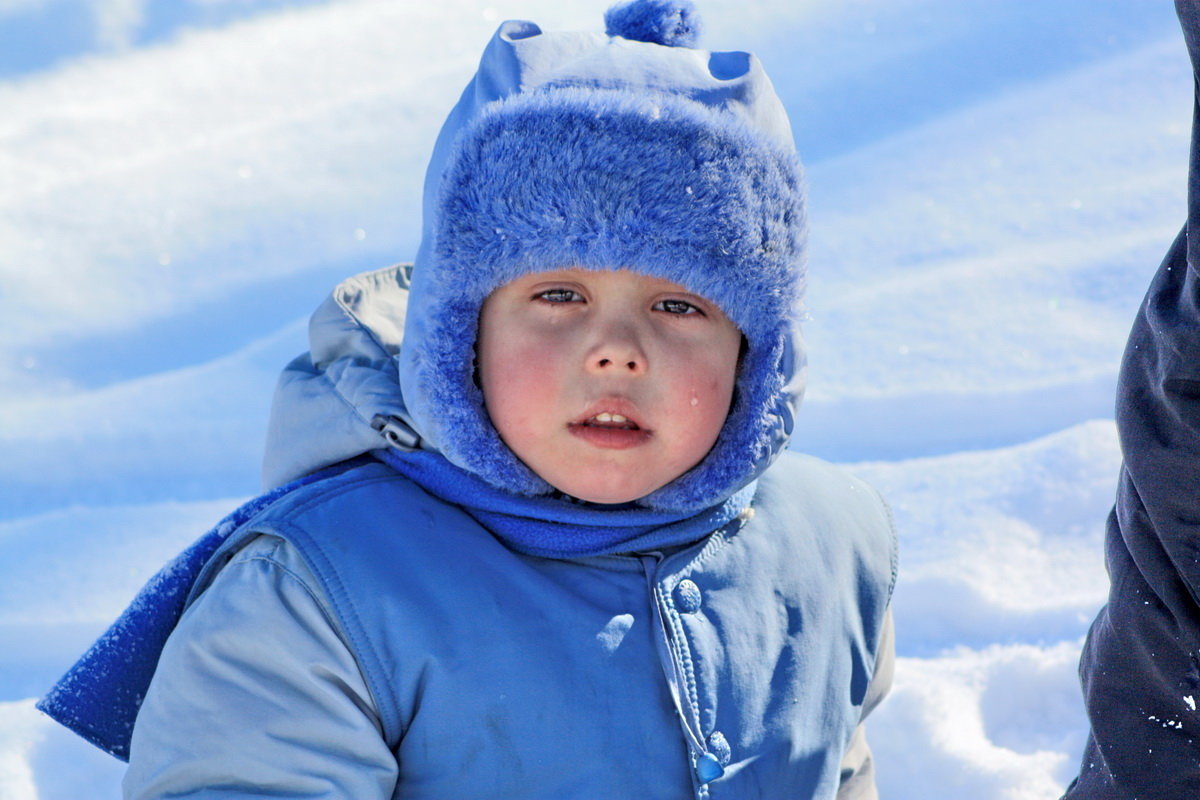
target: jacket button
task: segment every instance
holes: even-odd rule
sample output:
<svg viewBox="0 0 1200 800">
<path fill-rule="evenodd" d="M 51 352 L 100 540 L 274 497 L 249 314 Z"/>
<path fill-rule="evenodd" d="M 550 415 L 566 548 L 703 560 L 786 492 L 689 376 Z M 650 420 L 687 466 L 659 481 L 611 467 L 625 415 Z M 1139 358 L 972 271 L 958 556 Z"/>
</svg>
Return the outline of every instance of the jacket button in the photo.
<svg viewBox="0 0 1200 800">
<path fill-rule="evenodd" d="M 676 587 L 674 594 L 676 608 L 683 613 L 696 613 L 702 606 L 702 597 L 699 587 L 692 581 L 684 578 Z"/>
<path fill-rule="evenodd" d="M 702 784 L 706 784 L 723 776 L 725 769 L 711 753 L 704 753 L 697 759 L 696 766 L 696 773 L 697 777 Z"/>
<path fill-rule="evenodd" d="M 725 736 L 719 731 L 714 731 L 708 738 L 708 744 L 710 753 L 715 757 L 722 766 L 729 765 L 731 758 L 731 748 Z"/>
</svg>

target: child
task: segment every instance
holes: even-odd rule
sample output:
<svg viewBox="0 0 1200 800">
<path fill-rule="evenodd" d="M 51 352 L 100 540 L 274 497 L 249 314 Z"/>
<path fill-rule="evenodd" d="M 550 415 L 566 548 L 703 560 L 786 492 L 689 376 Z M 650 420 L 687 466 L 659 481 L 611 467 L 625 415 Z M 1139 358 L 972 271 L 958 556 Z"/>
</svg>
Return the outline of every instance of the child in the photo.
<svg viewBox="0 0 1200 800">
<path fill-rule="evenodd" d="M 696 18 L 687 4 L 639 0 L 609 11 L 608 34 L 546 34 L 527 21 L 503 23 L 437 141 L 426 181 L 424 238 L 413 271 L 393 267 L 342 283 L 312 320 L 311 351 L 288 366 L 276 397 L 264 475 L 273 491 L 241 509 L 153 583 L 42 706 L 118 756 L 129 752 L 125 797 L 566 798 L 873 798 L 876 790 L 861 723 L 889 684 L 891 648 L 887 609 L 895 574 L 895 546 L 887 510 L 873 490 L 832 466 L 784 452 L 803 385 L 804 357 L 796 321 L 802 286 L 805 223 L 801 179 L 786 116 L 757 60 L 746 54 L 693 51 Z"/>
<path fill-rule="evenodd" d="M 1193 124 L 1187 222 L 1154 277 L 1131 332 L 1122 365 L 1117 394 L 1117 421 L 1124 461 L 1114 510 L 1107 521 L 1106 556 L 1111 582 L 1109 601 L 1091 627 L 1081 660 L 1080 671 L 1091 728 L 1079 775 L 1064 795 L 1071 800 L 1147 799 L 1192 800 L 1200 796 L 1200 549 L 1200 273 L 1200 230 L 1200 128 Z M 1176 5 L 1194 69 L 1200 79 L 1200 9 L 1194 0 L 1177 0 Z"/>
</svg>

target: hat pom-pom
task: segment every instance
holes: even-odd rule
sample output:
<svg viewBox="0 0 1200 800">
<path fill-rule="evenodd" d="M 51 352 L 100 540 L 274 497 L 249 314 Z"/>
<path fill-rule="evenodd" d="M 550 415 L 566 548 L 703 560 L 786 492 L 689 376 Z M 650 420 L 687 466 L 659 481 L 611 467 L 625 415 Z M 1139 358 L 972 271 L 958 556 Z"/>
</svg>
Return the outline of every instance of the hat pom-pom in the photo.
<svg viewBox="0 0 1200 800">
<path fill-rule="evenodd" d="M 693 47 L 698 40 L 700 33 L 700 19 L 691 0 L 627 0 L 610 7 L 604 16 L 607 35 L 633 40 L 677 47 Z"/>
</svg>

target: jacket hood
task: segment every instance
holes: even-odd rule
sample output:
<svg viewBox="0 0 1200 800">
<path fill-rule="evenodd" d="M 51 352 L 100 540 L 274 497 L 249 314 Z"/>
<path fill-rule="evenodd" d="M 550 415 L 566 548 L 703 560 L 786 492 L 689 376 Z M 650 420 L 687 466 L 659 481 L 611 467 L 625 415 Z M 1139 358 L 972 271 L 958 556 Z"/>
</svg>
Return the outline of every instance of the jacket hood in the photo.
<svg viewBox="0 0 1200 800">
<path fill-rule="evenodd" d="M 397 362 L 405 322 L 411 266 L 402 264 L 354 276 L 339 284 L 313 314 L 308 325 L 310 350 L 286 365 L 277 384 L 269 422 L 263 468 L 264 489 L 274 489 L 322 468 L 389 446 L 413 449 L 419 441 L 406 410 L 398 379 Z"/>
</svg>

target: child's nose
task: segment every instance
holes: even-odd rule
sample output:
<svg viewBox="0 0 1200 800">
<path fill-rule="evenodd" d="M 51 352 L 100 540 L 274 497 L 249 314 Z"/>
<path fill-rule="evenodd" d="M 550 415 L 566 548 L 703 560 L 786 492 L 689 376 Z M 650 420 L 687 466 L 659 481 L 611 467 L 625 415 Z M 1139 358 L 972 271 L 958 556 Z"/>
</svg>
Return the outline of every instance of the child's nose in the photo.
<svg viewBox="0 0 1200 800">
<path fill-rule="evenodd" d="M 645 354 L 631 331 L 610 330 L 592 350 L 588 359 L 589 370 L 598 373 L 642 374 L 646 369 L 647 361 Z"/>
<path fill-rule="evenodd" d="M 596 363 L 597 369 L 603 370 L 611 367 L 619 370 L 623 368 L 631 372 L 640 372 L 642 368 L 641 362 L 637 359 L 626 360 L 623 364 L 618 361 L 614 361 L 608 358 L 600 358 Z"/>
</svg>

